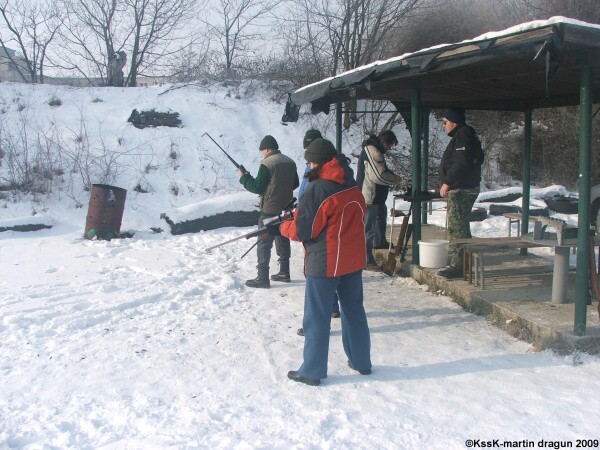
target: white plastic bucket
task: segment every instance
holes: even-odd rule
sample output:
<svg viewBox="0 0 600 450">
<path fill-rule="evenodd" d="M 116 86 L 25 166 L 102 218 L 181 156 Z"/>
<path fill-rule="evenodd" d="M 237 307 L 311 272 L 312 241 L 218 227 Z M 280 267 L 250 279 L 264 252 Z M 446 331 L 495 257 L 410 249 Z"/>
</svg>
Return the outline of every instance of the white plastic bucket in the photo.
<svg viewBox="0 0 600 450">
<path fill-rule="evenodd" d="M 421 267 L 430 268 L 439 268 L 446 267 L 448 263 L 448 259 L 449 241 L 440 239 L 425 239 L 418 242 L 419 248 L 419 259 Z"/>
</svg>

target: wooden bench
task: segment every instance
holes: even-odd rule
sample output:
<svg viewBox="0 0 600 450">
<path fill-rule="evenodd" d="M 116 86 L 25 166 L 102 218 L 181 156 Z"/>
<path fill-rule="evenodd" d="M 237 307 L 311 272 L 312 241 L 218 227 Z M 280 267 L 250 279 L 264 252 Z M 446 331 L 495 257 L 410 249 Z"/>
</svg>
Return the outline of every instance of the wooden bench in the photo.
<svg viewBox="0 0 600 450">
<path fill-rule="evenodd" d="M 517 228 L 516 237 L 520 236 L 521 232 L 521 228 L 522 214 L 517 212 L 510 212 L 508 213 L 504 213 L 503 216 L 508 219 L 508 237 L 512 237 L 512 225 L 517 223 Z M 536 216 L 529 216 L 529 222 L 536 223 Z"/>
<path fill-rule="evenodd" d="M 485 289 L 484 278 L 484 255 L 486 252 L 510 249 L 538 247 L 542 247 L 549 246 L 545 243 L 540 243 L 533 241 L 528 241 L 518 237 L 494 237 L 490 238 L 480 238 L 458 239 L 450 240 L 450 245 L 458 245 L 462 247 L 464 251 L 463 258 L 463 279 L 472 284 L 474 279 L 476 286 L 480 286 L 482 290 Z"/>
<path fill-rule="evenodd" d="M 569 266 L 569 254 L 570 248 L 576 249 L 579 240 L 572 238 L 564 238 L 563 231 L 559 227 L 556 237 L 549 239 L 535 239 L 530 235 L 520 237 L 478 238 L 450 240 L 450 244 L 463 246 L 464 252 L 464 262 L 463 278 L 473 285 L 473 273 L 475 278 L 475 285 L 479 285 L 481 289 L 485 289 L 484 278 L 484 254 L 491 251 L 515 248 L 554 247 L 554 257 L 552 277 L 552 295 L 551 302 L 559 304 L 566 303 Z M 594 236 L 594 245 L 600 244 L 600 236 Z"/>
<path fill-rule="evenodd" d="M 533 239 L 537 240 L 541 240 L 546 238 L 545 234 L 547 227 L 553 228 L 556 232 L 556 234 L 558 245 L 562 245 L 562 243 L 571 233 L 576 234 L 576 227 L 569 226 L 564 220 L 542 216 L 530 216 L 528 221 L 534 223 Z M 520 236 L 522 216 L 522 213 L 506 213 L 502 215 L 509 220 L 508 231 L 508 236 L 511 238 L 513 222 L 517 224 L 517 236 Z"/>
</svg>

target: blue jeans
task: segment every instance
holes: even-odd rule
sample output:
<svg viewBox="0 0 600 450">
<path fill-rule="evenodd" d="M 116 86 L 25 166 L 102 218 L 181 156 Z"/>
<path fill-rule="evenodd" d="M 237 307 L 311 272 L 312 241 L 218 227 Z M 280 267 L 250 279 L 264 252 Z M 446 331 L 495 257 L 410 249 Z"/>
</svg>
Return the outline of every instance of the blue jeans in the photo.
<svg viewBox="0 0 600 450">
<path fill-rule="evenodd" d="M 362 370 L 371 369 L 370 350 L 370 334 L 363 302 L 362 270 L 339 277 L 320 277 L 306 276 L 306 284 L 303 325 L 305 343 L 304 341 L 303 362 L 299 370 L 302 376 L 313 379 L 327 378 L 327 371 L 331 316 L 331 304 L 329 300 L 337 290 L 341 307 L 342 342 L 346 356 L 354 368 Z"/>
</svg>

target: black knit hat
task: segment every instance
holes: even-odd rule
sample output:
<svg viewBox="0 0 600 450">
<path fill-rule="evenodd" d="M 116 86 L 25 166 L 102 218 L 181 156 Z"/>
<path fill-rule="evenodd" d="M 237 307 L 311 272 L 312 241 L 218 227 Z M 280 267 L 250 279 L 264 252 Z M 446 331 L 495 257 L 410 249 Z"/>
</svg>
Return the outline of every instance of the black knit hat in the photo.
<svg viewBox="0 0 600 450">
<path fill-rule="evenodd" d="M 465 122 L 465 109 L 463 108 L 450 108 L 444 112 L 443 117 L 452 122 L 458 124 Z"/>
<path fill-rule="evenodd" d="M 305 134 L 304 138 L 303 139 L 303 148 L 306 149 L 314 139 L 321 138 L 322 138 L 321 132 L 315 129 L 309 129 Z"/>
<path fill-rule="evenodd" d="M 331 141 L 321 138 L 317 138 L 312 141 L 305 151 L 304 156 L 307 161 L 310 162 L 322 164 L 327 162 L 337 155 L 337 151 Z"/>
<path fill-rule="evenodd" d="M 259 146 L 259 150 L 271 149 L 272 150 L 278 150 L 279 148 L 278 144 L 274 137 L 270 135 L 266 135 L 261 141 Z"/>
</svg>

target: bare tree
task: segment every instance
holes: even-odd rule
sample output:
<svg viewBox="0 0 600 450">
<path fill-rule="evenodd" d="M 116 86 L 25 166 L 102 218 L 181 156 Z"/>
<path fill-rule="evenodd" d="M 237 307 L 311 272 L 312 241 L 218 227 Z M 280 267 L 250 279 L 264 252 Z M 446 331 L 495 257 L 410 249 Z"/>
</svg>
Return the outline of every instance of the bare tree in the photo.
<svg viewBox="0 0 600 450">
<path fill-rule="evenodd" d="M 165 61 L 177 51 L 181 51 L 195 41 L 195 37 L 190 38 L 190 30 L 183 27 L 195 5 L 197 0 L 63 0 L 68 20 L 63 37 L 68 54 L 64 55 L 62 67 L 68 69 L 77 71 L 87 78 L 99 78 L 102 84 L 116 85 L 123 84 L 135 86 L 142 71 L 151 68 L 156 72 L 164 67 L 161 61 Z M 129 70 L 121 84 L 119 75 L 122 65 L 125 59 L 129 62 Z"/>
<path fill-rule="evenodd" d="M 600 23 L 600 10 L 597 0 L 503 0 L 499 3 L 506 4 L 503 11 L 507 12 L 510 10 L 519 12 L 522 14 L 529 10 L 528 18 L 546 19 L 552 16 L 564 16 L 592 23 Z M 523 23 L 523 14 L 517 20 Z"/>
<path fill-rule="evenodd" d="M 183 39 L 188 37 L 188 33 L 177 35 L 180 26 L 190 17 L 189 15 L 195 5 L 195 0 L 125 0 L 129 10 L 133 15 L 133 25 L 130 56 L 130 68 L 126 83 L 130 86 L 137 86 L 137 76 L 144 67 L 156 66 L 160 60 L 170 54 L 181 51 L 190 44 L 186 41 L 182 46 Z"/>
<path fill-rule="evenodd" d="M 173 79 L 180 82 L 187 82 L 199 79 L 207 73 L 207 66 L 210 64 L 209 59 L 209 39 L 206 37 L 196 42 L 190 42 L 184 49 L 167 58 L 167 69 Z"/>
<path fill-rule="evenodd" d="M 65 26 L 61 34 L 64 50 L 59 59 L 55 62 L 57 66 L 76 72 L 93 82 L 93 79 L 99 79 L 102 84 L 108 83 L 108 64 L 114 57 L 115 53 L 122 50 L 125 42 L 131 32 L 125 17 L 125 6 L 122 0 L 63 0 L 62 7 L 66 14 Z"/>
<path fill-rule="evenodd" d="M 327 36 L 329 49 L 332 57 L 331 75 L 335 74 L 342 70 L 349 70 L 379 58 L 383 54 L 384 42 L 390 35 L 391 31 L 403 21 L 405 17 L 421 5 L 424 0 L 304 0 L 303 8 L 308 19 L 313 24 L 313 28 L 321 30 Z"/>
<path fill-rule="evenodd" d="M 48 48 L 53 40 L 61 24 L 56 7 L 52 2 L 12 2 L 5 0 L 0 4 L 0 10 L 7 32 L 0 31 L 0 45 L 5 48 L 14 43 L 21 52 L 23 58 L 15 58 L 9 52 L 5 51 L 6 56 L 25 82 L 44 83 L 44 70 L 46 65 Z"/>
<path fill-rule="evenodd" d="M 385 42 L 410 13 L 421 7 L 425 0 L 303 0 L 295 6 L 294 19 L 310 31 L 303 35 L 305 48 L 313 49 L 313 53 L 326 56 L 330 63 L 328 70 L 329 75 L 335 75 L 343 71 L 350 70 L 380 58 L 385 54 L 386 47 Z M 345 108 L 347 114 L 343 120 L 346 127 L 356 120 L 356 105 L 350 101 Z"/>
<path fill-rule="evenodd" d="M 279 4 L 281 0 L 218 0 L 211 10 L 217 16 L 218 21 L 204 21 L 210 30 L 217 36 L 225 61 L 225 72 L 228 77 L 233 75 L 234 62 L 238 56 L 244 55 L 261 36 L 259 20 L 269 13 Z"/>
</svg>

